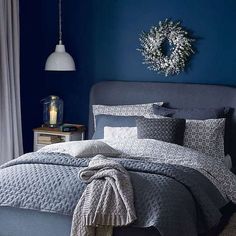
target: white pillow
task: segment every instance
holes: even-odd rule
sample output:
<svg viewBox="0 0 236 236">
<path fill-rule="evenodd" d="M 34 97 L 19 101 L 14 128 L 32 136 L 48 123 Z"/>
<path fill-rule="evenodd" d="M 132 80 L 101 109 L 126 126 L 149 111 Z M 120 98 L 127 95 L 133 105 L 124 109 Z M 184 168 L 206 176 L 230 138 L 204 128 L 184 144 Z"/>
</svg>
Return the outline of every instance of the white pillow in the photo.
<svg viewBox="0 0 236 236">
<path fill-rule="evenodd" d="M 97 140 L 87 140 L 83 141 L 75 141 L 60 143 L 45 146 L 37 152 L 58 153 L 63 153 L 68 154 L 74 157 L 78 158 L 93 157 L 99 154 L 110 157 L 112 157 L 120 155 L 120 152 L 117 151 L 107 144 L 101 141 Z"/>
<path fill-rule="evenodd" d="M 108 140 L 125 139 L 137 139 L 137 127 L 111 127 L 105 126 L 104 129 L 104 139 Z"/>
</svg>

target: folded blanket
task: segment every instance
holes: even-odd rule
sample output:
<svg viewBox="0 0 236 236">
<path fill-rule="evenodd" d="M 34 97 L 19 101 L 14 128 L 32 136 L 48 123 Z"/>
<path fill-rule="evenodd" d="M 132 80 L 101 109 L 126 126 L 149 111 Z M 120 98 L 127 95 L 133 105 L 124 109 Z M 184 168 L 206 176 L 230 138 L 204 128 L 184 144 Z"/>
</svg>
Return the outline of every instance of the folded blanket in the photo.
<svg viewBox="0 0 236 236">
<path fill-rule="evenodd" d="M 88 167 L 81 170 L 80 173 L 80 179 L 84 182 L 88 184 L 75 209 L 73 216 L 71 236 L 95 236 L 93 227 L 102 226 L 109 226 L 98 228 L 102 235 L 107 235 L 111 230 L 111 226 L 121 226 L 131 224 L 136 218 L 133 197 L 133 190 L 129 175 L 126 169 L 120 164 L 99 154 L 91 160 Z"/>
</svg>

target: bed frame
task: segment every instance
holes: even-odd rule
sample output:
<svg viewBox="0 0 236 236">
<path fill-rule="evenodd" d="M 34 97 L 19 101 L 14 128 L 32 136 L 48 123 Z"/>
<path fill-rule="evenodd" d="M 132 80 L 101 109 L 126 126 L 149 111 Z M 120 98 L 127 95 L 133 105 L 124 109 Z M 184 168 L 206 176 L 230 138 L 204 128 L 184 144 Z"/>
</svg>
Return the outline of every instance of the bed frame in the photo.
<svg viewBox="0 0 236 236">
<path fill-rule="evenodd" d="M 92 105 L 95 104 L 111 105 L 130 104 L 148 103 L 151 102 L 162 101 L 167 102 L 171 107 L 200 108 L 213 108 L 228 107 L 233 108 L 232 113 L 232 118 L 230 122 L 230 142 L 229 153 L 233 161 L 234 168 L 236 165 L 236 88 L 232 87 L 213 85 L 188 84 L 176 83 L 139 82 L 127 82 L 108 81 L 104 82 L 100 82 L 92 87 L 90 95 L 90 101 L 89 124 L 88 126 L 89 130 L 88 137 L 91 138 L 94 132 L 93 125 Z"/>
<path fill-rule="evenodd" d="M 93 128 L 93 122 L 91 105 L 96 104 L 105 104 L 109 105 L 145 103 L 159 101 L 165 101 L 174 107 L 221 107 L 226 106 L 236 108 L 236 88 L 211 85 L 185 84 L 138 82 L 111 82 L 98 83 L 92 88 L 90 96 L 90 105 L 89 124 L 88 126 L 90 139 L 94 131 Z M 0 235 L 5 236 L 9 235 L 14 236 L 70 236 L 71 217 L 61 215 L 7 207 L 0 207 Z M 157 236 L 159 235 L 158 231 L 152 228 L 148 229 L 142 229 L 130 227 L 124 227 L 115 229 L 114 236 Z M 232 131 L 230 136 L 231 140 L 230 153 L 234 161 L 234 165 L 236 165 L 236 145 L 234 145 L 236 138 L 236 112 L 234 112 L 230 126 Z"/>
</svg>

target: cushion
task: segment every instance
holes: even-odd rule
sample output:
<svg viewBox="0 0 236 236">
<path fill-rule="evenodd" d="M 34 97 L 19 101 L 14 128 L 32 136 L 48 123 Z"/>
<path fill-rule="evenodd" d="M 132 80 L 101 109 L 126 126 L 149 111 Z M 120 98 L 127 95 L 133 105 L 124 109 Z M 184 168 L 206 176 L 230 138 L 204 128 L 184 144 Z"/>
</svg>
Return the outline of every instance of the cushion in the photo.
<svg viewBox="0 0 236 236">
<path fill-rule="evenodd" d="M 104 115 L 97 115 L 96 118 L 96 129 L 92 139 L 103 139 L 104 137 L 104 127 L 108 126 L 109 127 L 136 127 L 136 116 L 122 116 Z"/>
<path fill-rule="evenodd" d="M 154 111 L 156 115 L 165 116 L 176 118 L 189 119 L 199 120 L 212 119 L 221 118 L 225 118 L 228 113 L 230 109 L 228 108 L 182 108 L 170 108 L 166 107 L 154 106 Z"/>
<path fill-rule="evenodd" d="M 152 119 L 142 117 L 136 119 L 137 129 L 137 135 L 139 139 L 154 139 L 166 142 L 173 143 L 181 145 L 183 144 L 183 139 L 185 128 L 185 120 L 183 119 L 169 118 L 160 118 L 156 119 L 150 118 Z"/>
<path fill-rule="evenodd" d="M 156 115 L 171 117 L 176 118 L 190 119 L 197 120 L 215 119 L 220 118 L 226 118 L 225 129 L 224 143 L 225 155 L 229 153 L 230 141 L 230 134 L 231 130 L 230 128 L 231 118 L 233 113 L 233 109 L 228 107 L 216 108 L 177 108 L 163 107 L 155 106 L 154 104 L 154 111 Z"/>
<path fill-rule="evenodd" d="M 120 155 L 120 152 L 117 151 L 107 144 L 101 141 L 97 140 L 87 140 L 83 141 L 75 141 L 60 143 L 45 146 L 37 152 L 57 152 L 68 154 L 72 156 L 77 158 L 92 157 L 98 154 L 100 154 L 106 156 L 112 157 Z"/>
<path fill-rule="evenodd" d="M 184 146 L 190 148 L 194 149 L 207 155 L 210 156 L 217 158 L 224 158 L 224 137 L 225 123 L 225 119 L 210 119 L 208 120 L 188 120 L 186 121 L 186 125 L 184 137 Z"/>
<path fill-rule="evenodd" d="M 141 104 L 129 105 L 117 105 L 113 106 L 109 105 L 94 105 L 92 106 L 94 118 L 94 125 L 96 128 L 96 122 L 95 120 L 97 115 L 105 114 L 106 115 L 125 116 L 137 116 L 154 115 L 154 110 L 153 106 L 162 106 L 163 104 L 163 102 L 158 102 L 154 103 Z"/>
<path fill-rule="evenodd" d="M 131 139 L 137 139 L 137 127 L 106 127 L 108 126 L 104 127 L 104 139 L 108 140 Z"/>
</svg>

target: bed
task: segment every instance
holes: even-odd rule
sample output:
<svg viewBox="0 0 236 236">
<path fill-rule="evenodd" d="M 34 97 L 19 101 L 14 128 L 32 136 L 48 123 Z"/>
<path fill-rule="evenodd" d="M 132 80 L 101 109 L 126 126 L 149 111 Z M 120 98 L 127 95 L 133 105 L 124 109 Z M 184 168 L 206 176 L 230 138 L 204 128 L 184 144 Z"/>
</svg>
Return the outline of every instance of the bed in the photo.
<svg viewBox="0 0 236 236">
<path fill-rule="evenodd" d="M 176 107 L 180 107 L 184 105 L 186 107 L 220 107 L 227 106 L 236 109 L 236 89 L 231 87 L 209 85 L 162 83 L 140 82 L 119 82 L 109 81 L 99 83 L 93 86 L 90 95 L 90 107 L 88 131 L 88 137 L 91 138 L 94 132 L 94 121 L 92 113 L 92 105 L 96 104 L 113 105 L 135 104 L 159 101 L 168 101 L 171 106 Z M 5 236 L 37 236 L 41 235 L 48 236 L 67 236 L 70 234 L 71 222 L 72 218 L 69 216 L 44 212 L 7 207 L 0 207 L 0 235 Z M 152 236 L 159 235 L 157 230 L 153 228 L 145 229 L 130 227 L 124 227 L 116 230 L 115 229 L 114 236 L 130 236 L 134 235 L 138 236 L 147 235 Z M 236 165 L 236 146 L 234 145 L 236 138 L 236 112 L 233 112 L 232 119 L 230 123 L 230 145 L 229 150 L 234 166 Z"/>
</svg>

